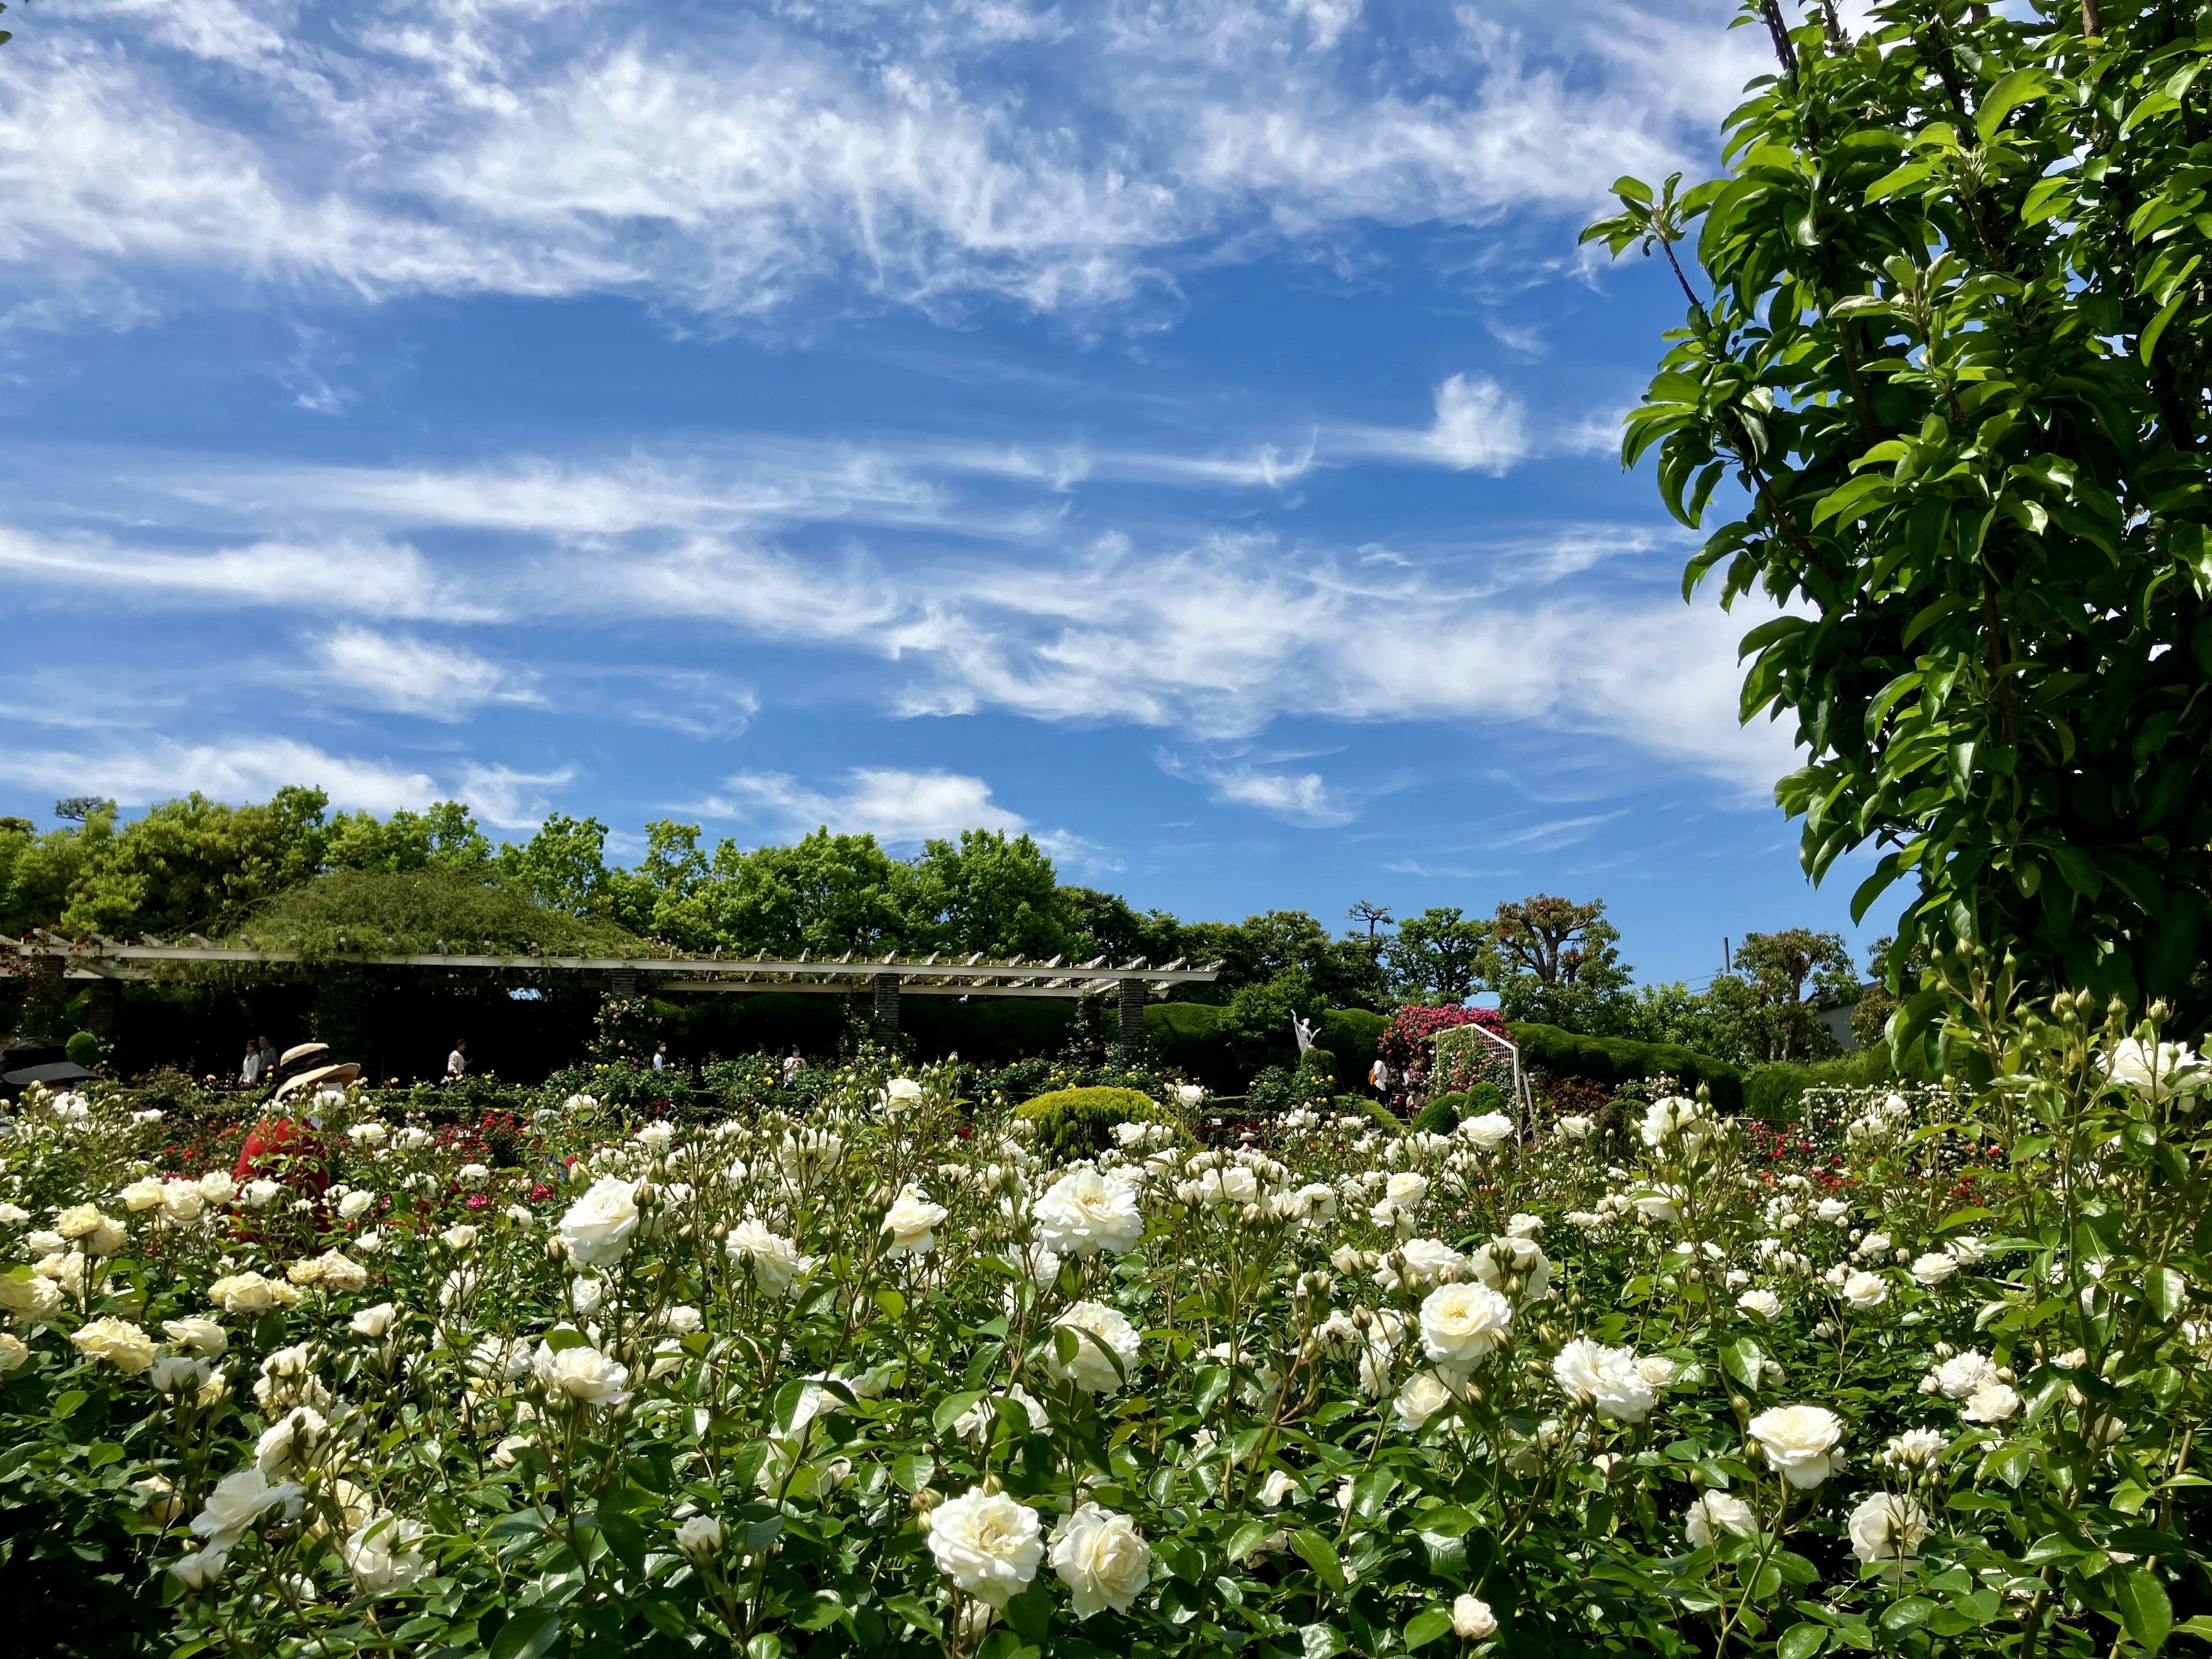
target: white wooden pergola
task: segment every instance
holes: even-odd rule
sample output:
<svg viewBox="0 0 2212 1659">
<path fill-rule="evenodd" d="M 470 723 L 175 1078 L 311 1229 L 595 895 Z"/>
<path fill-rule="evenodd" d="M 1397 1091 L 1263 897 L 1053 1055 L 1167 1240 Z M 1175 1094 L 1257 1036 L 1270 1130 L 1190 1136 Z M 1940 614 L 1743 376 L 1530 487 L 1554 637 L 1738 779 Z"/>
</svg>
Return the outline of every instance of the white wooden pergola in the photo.
<svg viewBox="0 0 2212 1659">
<path fill-rule="evenodd" d="M 849 994 L 870 991 L 878 1023 L 896 1029 L 902 994 L 1081 999 L 1114 993 L 1125 1039 L 1141 1035 L 1144 1002 L 1182 983 L 1212 982 L 1223 964 L 1194 967 L 1179 959 L 1155 967 L 1142 957 L 1118 964 L 1103 957 L 1073 964 L 1063 958 L 987 960 L 981 956 L 881 957 L 790 957 L 705 956 L 566 957 L 444 951 L 425 953 L 350 951 L 306 955 L 293 940 L 279 946 L 246 938 L 240 945 L 218 944 L 194 933 L 184 944 L 146 936 L 132 945 L 103 936 L 76 940 L 44 929 L 0 947 L 52 981 L 122 981 L 155 978 L 164 967 L 185 965 L 365 967 L 432 971 L 605 975 L 612 994 L 629 997 L 647 988 L 668 994 Z"/>
</svg>

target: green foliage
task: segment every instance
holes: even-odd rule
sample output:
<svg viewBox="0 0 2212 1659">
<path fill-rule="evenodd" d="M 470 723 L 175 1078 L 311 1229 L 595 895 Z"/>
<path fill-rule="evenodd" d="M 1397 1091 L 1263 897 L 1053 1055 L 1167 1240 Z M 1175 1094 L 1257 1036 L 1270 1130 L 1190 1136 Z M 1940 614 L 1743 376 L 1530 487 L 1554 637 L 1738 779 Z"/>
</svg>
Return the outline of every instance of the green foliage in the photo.
<svg viewBox="0 0 2212 1659">
<path fill-rule="evenodd" d="M 1339 1057 L 1339 1078 L 1346 1085 L 1364 1084 L 1389 1021 L 1386 1015 L 1364 1008 L 1331 1009 L 1322 1015 L 1317 1026 L 1317 1043 Z"/>
<path fill-rule="evenodd" d="M 1746 635 L 1742 717 L 1788 715 L 1810 762 L 1777 786 L 1779 804 L 1802 820 L 1802 861 L 1817 879 L 1846 851 L 1872 843 L 1887 850 L 1852 900 L 1858 917 L 1899 878 L 1916 880 L 1887 970 L 1895 981 L 1916 946 L 1996 941 L 2035 982 L 2081 984 L 2100 998 L 2175 995 L 2206 1006 L 2199 943 L 2212 869 L 2212 568 L 2205 471 L 2212 319 L 2200 285 L 2212 238 L 2203 143 L 2212 85 L 2198 75 L 2209 46 L 2192 13 L 2115 0 L 2086 36 L 2081 8 L 1964 8 L 1948 0 L 1899 0 L 1859 40 L 1814 23 L 1785 33 L 1769 8 L 1779 70 L 1728 118 L 1729 175 L 1686 193 L 1620 180 L 1622 210 L 1584 237 L 1662 250 L 1690 305 L 1623 446 L 1626 463 L 1656 450 L 1662 497 L 1683 523 L 1700 526 L 1724 477 L 1741 489 L 1686 572 L 1686 592 L 1719 568 L 1723 604 L 1754 591 L 1790 607 Z M 1698 294 L 1677 253 L 1700 217 L 1696 249 L 1711 296 Z"/>
<path fill-rule="evenodd" d="M 1115 1087 L 1075 1087 L 1038 1095 L 1017 1108 L 1016 1117 L 1036 1125 L 1030 1144 L 1035 1150 L 1061 1160 L 1096 1155 L 1113 1145 L 1113 1126 L 1124 1121 L 1164 1124 L 1173 1127 L 1188 1138 L 1188 1129 L 1182 1115 L 1138 1089 Z"/>
<path fill-rule="evenodd" d="M 1404 1000 L 1446 1006 L 1461 1004 L 1486 983 L 1487 952 L 1494 924 L 1465 917 L 1457 907 L 1432 907 L 1401 922 L 1383 951 L 1394 992 Z"/>
<path fill-rule="evenodd" d="M 339 871 L 302 883 L 260 908 L 246 923 L 241 933 L 272 948 L 296 948 L 310 959 L 349 951 L 628 956 L 639 954 L 639 942 L 610 923 L 575 916 L 537 902 L 514 889 L 458 868 L 433 866 L 406 872 Z"/>
<path fill-rule="evenodd" d="M 1617 929 L 1604 919 L 1603 901 L 1577 902 L 1543 894 L 1499 906 L 1485 948 L 1484 984 L 1499 995 L 1499 1011 L 1507 1019 L 1566 1025 L 1572 1029 L 1607 1030 L 1617 1023 L 1617 1006 L 1626 999 L 1632 969 L 1619 959 Z"/>
<path fill-rule="evenodd" d="M 91 1031 L 80 1030 L 70 1035 L 64 1045 L 66 1055 L 70 1061 L 87 1069 L 96 1068 L 105 1053 L 105 1046 L 99 1036 Z"/>
<path fill-rule="evenodd" d="M 1672 1076 L 1686 1092 L 1707 1085 L 1715 1106 L 1724 1111 L 1740 1111 L 1743 1103 L 1742 1073 L 1735 1067 L 1712 1057 L 1674 1045 L 1646 1043 L 1626 1039 L 1587 1037 L 1540 1024 L 1525 1023 L 1511 1025 L 1512 1038 L 1520 1047 L 1522 1065 L 1606 1086 L 1660 1076 Z M 1437 1040 L 1440 1048 L 1461 1036 L 1455 1031 L 1444 1033 Z"/>
<path fill-rule="evenodd" d="M 1434 1097 L 1413 1117 L 1409 1127 L 1413 1132 L 1440 1134 L 1450 1133 L 1462 1116 L 1468 1115 L 1468 1095 L 1462 1092 L 1447 1094 Z"/>
</svg>

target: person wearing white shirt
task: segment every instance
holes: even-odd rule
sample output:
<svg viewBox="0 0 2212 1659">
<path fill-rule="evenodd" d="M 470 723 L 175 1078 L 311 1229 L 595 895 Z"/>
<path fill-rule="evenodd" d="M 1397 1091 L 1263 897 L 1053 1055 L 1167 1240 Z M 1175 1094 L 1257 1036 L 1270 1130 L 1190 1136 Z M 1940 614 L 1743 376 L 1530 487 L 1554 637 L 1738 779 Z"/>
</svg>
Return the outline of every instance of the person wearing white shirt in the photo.
<svg viewBox="0 0 2212 1659">
<path fill-rule="evenodd" d="M 449 1054 L 446 1067 L 445 1081 L 449 1085 L 463 1079 L 466 1073 L 468 1062 L 465 1049 L 465 1038 L 457 1038 L 453 1049 Z"/>
<path fill-rule="evenodd" d="M 1370 1080 L 1378 1099 L 1387 1101 L 1392 1076 L 1391 1070 L 1385 1060 L 1379 1054 L 1370 1067 Z"/>
</svg>

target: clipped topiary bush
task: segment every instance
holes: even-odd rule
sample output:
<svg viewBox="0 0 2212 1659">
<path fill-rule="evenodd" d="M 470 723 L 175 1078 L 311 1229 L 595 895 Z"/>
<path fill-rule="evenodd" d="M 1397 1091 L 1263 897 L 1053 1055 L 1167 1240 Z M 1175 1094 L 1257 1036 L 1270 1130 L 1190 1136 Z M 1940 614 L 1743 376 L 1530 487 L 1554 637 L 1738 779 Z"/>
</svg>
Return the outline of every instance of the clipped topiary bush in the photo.
<svg viewBox="0 0 2212 1659">
<path fill-rule="evenodd" d="M 1170 1127 L 1185 1140 L 1192 1138 L 1181 1115 L 1135 1089 L 1109 1087 L 1077 1087 L 1036 1096 L 1017 1108 L 1017 1116 L 1036 1125 L 1032 1148 L 1064 1159 L 1093 1156 L 1113 1144 L 1112 1129 L 1118 1122 L 1133 1121 L 1163 1124 Z"/>
<path fill-rule="evenodd" d="M 105 1052 L 105 1046 L 100 1037 L 91 1031 L 81 1030 L 70 1035 L 64 1046 L 66 1055 L 70 1061 L 88 1070 L 98 1065 Z"/>
<path fill-rule="evenodd" d="M 1435 1097 L 1413 1119 L 1409 1127 L 1417 1132 L 1441 1134 L 1450 1134 L 1466 1112 L 1468 1096 L 1462 1092 Z"/>
<path fill-rule="evenodd" d="M 1693 1092 L 1699 1084 L 1708 1085 L 1714 1106 L 1727 1113 L 1741 1112 L 1744 1106 L 1743 1075 L 1735 1066 L 1678 1045 L 1648 1043 L 1623 1039 L 1587 1037 L 1552 1026 L 1534 1023 L 1516 1024 L 1510 1028 L 1525 1069 L 1540 1069 L 1562 1078 L 1578 1078 L 1604 1087 L 1662 1075 L 1671 1076 L 1686 1092 Z"/>
</svg>

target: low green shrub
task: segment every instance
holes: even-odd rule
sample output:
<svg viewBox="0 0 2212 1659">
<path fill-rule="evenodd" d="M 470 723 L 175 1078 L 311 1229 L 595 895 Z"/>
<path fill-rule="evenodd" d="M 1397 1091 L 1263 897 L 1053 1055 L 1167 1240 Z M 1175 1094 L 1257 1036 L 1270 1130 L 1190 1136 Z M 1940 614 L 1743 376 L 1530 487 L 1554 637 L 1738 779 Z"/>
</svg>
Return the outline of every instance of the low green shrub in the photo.
<svg viewBox="0 0 2212 1659">
<path fill-rule="evenodd" d="M 1725 1062 L 1678 1045 L 1648 1043 L 1626 1039 L 1588 1037 L 1549 1025 L 1530 1023 L 1510 1027 L 1524 1068 L 1540 1067 L 1558 1076 L 1579 1078 L 1606 1087 L 1662 1075 L 1672 1076 L 1686 1093 L 1702 1085 L 1708 1086 L 1714 1106 L 1727 1113 L 1744 1110 L 1743 1073 Z M 1440 1045 L 1454 1037 L 1449 1031 L 1438 1038 Z"/>
<path fill-rule="evenodd" d="M 1409 1127 L 1418 1132 L 1448 1135 L 1454 1130 L 1464 1113 L 1468 1097 L 1464 1093 L 1452 1093 L 1434 1097 L 1413 1120 Z"/>
<path fill-rule="evenodd" d="M 1189 1129 L 1180 1114 L 1136 1089 L 1079 1086 L 1037 1096 L 1017 1108 L 1017 1116 L 1036 1124 L 1032 1149 L 1061 1160 L 1094 1155 L 1113 1144 L 1112 1129 L 1118 1122 L 1131 1121 L 1165 1124 L 1189 1139 Z"/>
<path fill-rule="evenodd" d="M 88 1069 L 94 1068 L 104 1055 L 105 1045 L 98 1036 L 89 1031 L 79 1030 L 68 1038 L 64 1046 L 67 1057 L 71 1062 Z"/>
<path fill-rule="evenodd" d="M 1380 1041 L 1389 1023 L 1387 1016 L 1363 1009 L 1337 1009 L 1322 1013 L 1318 1022 L 1317 1042 L 1339 1058 L 1339 1077 L 1347 1084 L 1364 1083 L 1376 1057 Z"/>
</svg>

